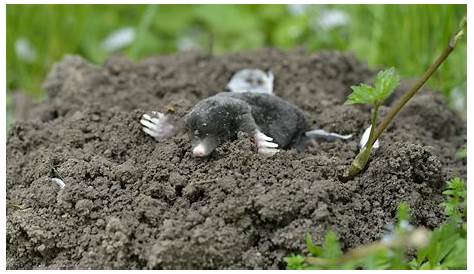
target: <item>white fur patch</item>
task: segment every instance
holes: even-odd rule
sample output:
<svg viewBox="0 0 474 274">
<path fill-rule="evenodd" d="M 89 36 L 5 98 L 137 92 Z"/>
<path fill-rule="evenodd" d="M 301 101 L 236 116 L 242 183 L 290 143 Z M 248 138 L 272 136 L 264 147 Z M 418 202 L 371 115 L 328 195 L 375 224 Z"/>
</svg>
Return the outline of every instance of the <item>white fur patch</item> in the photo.
<svg viewBox="0 0 474 274">
<path fill-rule="evenodd" d="M 243 92 L 261 93 L 268 94 L 273 94 L 273 86 L 274 76 L 272 72 L 265 73 L 264 71 L 257 69 L 242 69 L 235 73 L 227 85 L 227 88 L 232 92 L 240 93 Z"/>
</svg>

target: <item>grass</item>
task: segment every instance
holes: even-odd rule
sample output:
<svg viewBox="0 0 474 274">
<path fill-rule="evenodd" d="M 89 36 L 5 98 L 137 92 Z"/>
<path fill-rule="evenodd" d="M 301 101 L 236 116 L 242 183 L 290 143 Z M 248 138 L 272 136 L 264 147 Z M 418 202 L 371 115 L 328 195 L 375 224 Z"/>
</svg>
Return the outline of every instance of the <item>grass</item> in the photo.
<svg viewBox="0 0 474 274">
<path fill-rule="evenodd" d="M 435 58 L 456 28 L 459 21 L 466 13 L 466 5 L 314 5 L 310 6 L 292 5 L 159 5 L 152 6 L 134 5 L 7 5 L 7 93 L 21 91 L 37 98 L 45 95 L 40 86 L 52 64 L 62 59 L 65 54 L 79 54 L 95 63 L 101 63 L 112 53 L 102 47 L 103 39 L 118 29 L 131 26 L 135 31 L 135 39 L 121 51 L 135 60 L 152 55 L 176 52 L 184 47 L 197 47 L 217 54 L 266 47 L 276 47 L 287 49 L 304 46 L 314 51 L 325 49 L 352 50 L 373 68 L 394 67 L 405 77 L 418 77 Z M 466 92 L 466 60 L 467 52 L 466 41 L 462 40 L 456 51 L 429 83 L 434 88 L 440 90 L 449 98 L 464 99 Z M 27 40 L 36 53 L 36 58 L 28 61 L 16 55 L 15 44 Z M 346 24 L 322 26 L 319 22 L 335 17 L 334 12 L 344 12 L 348 17 Z"/>
<path fill-rule="evenodd" d="M 457 5 L 415 5 L 411 6 L 401 5 L 377 6 L 353 6 L 353 14 L 359 18 L 368 18 L 352 26 L 351 33 L 361 33 L 365 30 L 370 30 L 370 38 L 354 39 L 351 46 L 355 51 L 366 56 L 370 65 L 375 66 L 381 64 L 395 67 L 406 77 L 420 76 L 442 51 L 453 34 L 462 18 L 466 13 L 465 6 Z M 466 41 L 464 40 L 459 47 L 434 76 L 429 83 L 434 87 L 442 91 L 448 96 L 455 87 L 466 85 L 466 60 L 467 54 Z M 368 46 L 369 50 L 363 50 Z"/>
</svg>

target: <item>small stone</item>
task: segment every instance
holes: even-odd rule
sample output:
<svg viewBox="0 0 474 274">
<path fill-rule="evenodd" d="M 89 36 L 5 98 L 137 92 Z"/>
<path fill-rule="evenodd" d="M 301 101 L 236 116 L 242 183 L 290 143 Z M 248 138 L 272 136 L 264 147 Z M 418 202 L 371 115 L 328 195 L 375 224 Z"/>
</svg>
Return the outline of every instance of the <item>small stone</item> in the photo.
<svg viewBox="0 0 474 274">
<path fill-rule="evenodd" d="M 94 121 L 99 121 L 100 120 L 100 116 L 96 114 L 94 114 L 91 116 L 91 120 Z"/>
<path fill-rule="evenodd" d="M 75 203 L 75 208 L 79 215 L 86 215 L 89 213 L 93 206 L 93 202 L 90 200 L 86 199 L 82 199 Z"/>
<path fill-rule="evenodd" d="M 45 251 L 46 247 L 44 244 L 41 244 L 41 245 L 37 247 L 37 251 L 41 253 Z"/>
</svg>

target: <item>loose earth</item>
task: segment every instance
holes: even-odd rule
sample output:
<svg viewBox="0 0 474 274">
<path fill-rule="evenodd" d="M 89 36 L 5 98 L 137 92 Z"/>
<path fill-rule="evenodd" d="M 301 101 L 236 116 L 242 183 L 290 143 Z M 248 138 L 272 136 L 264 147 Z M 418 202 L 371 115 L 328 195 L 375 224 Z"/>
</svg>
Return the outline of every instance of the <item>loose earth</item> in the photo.
<svg viewBox="0 0 474 274">
<path fill-rule="evenodd" d="M 440 94 L 429 90 L 421 91 L 381 137 L 381 145 L 363 174 L 347 182 L 339 180 L 358 152 L 357 144 L 370 119 L 370 109 L 362 106 L 343 105 L 352 85 L 371 82 L 376 73 L 350 54 L 337 52 L 308 53 L 301 51 L 284 52 L 269 49 L 250 52 L 219 56 L 191 53 L 152 58 L 136 63 L 122 57 L 113 57 L 100 67 L 75 56 L 66 57 L 52 69 L 44 85 L 49 97 L 28 110 L 29 119 L 12 124 L 7 141 L 7 269 L 285 269 L 284 256 L 305 251 L 304 235 L 308 231 L 319 244 L 328 230 L 336 231 L 345 249 L 378 240 L 385 234 L 387 225 L 394 222 L 397 206 L 404 201 L 411 205 L 413 225 L 434 228 L 445 219 L 440 205 L 445 181 L 456 175 L 466 179 L 466 162 L 454 155 L 466 142 L 466 122 L 450 110 Z M 350 141 L 314 142 L 304 154 L 289 149 L 267 159 L 258 155 L 250 136 L 243 134 L 221 146 L 208 158 L 192 158 L 190 139 L 183 133 L 158 144 L 141 130 L 140 116 L 147 111 L 156 110 L 182 117 L 198 101 L 223 90 L 233 73 L 244 68 L 271 69 L 275 77 L 275 94 L 302 108 L 309 116 L 313 127 L 355 136 Z M 408 86 L 404 83 L 387 104 L 391 104 Z M 62 189 L 52 181 L 53 177 L 62 178 L 66 185 Z"/>
</svg>

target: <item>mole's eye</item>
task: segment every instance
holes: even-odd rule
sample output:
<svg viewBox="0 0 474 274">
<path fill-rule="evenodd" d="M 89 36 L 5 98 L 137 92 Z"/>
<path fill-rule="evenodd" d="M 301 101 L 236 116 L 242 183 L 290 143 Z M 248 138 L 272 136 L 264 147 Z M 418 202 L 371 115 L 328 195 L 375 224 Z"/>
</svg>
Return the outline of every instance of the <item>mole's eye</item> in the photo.
<svg viewBox="0 0 474 274">
<path fill-rule="evenodd" d="M 263 80 L 259 78 L 257 81 L 257 85 L 261 86 L 262 84 L 263 86 Z"/>
<path fill-rule="evenodd" d="M 250 78 L 246 78 L 245 81 L 246 82 L 250 84 L 252 84 L 253 80 L 253 79 L 249 77 Z"/>
</svg>

